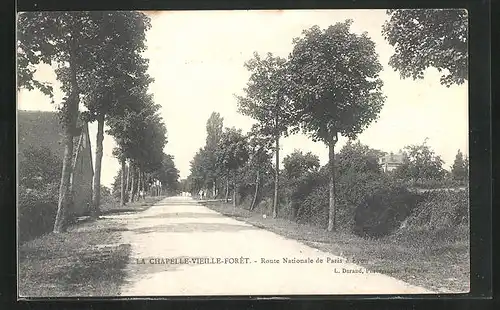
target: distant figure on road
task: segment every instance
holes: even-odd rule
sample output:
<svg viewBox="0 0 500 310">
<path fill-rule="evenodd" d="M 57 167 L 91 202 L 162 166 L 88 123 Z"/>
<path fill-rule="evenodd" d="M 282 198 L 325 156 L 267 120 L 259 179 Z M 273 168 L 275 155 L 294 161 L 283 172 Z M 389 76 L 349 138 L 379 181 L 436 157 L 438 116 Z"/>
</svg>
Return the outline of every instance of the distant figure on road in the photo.
<svg viewBox="0 0 500 310">
<path fill-rule="evenodd" d="M 145 200 L 145 194 L 143 190 L 142 189 L 139 193 L 139 198 Z"/>
</svg>

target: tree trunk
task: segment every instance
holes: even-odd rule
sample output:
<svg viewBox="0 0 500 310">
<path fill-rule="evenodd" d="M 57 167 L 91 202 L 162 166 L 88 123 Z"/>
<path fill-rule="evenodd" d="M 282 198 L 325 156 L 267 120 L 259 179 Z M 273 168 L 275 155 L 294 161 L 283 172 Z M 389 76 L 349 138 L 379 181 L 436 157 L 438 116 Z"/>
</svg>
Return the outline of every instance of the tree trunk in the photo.
<svg viewBox="0 0 500 310">
<path fill-rule="evenodd" d="M 276 137 L 276 141 L 275 142 L 276 146 L 275 155 L 275 165 L 276 163 L 275 172 L 275 181 L 274 191 L 273 212 L 273 218 L 277 218 L 278 212 L 278 198 L 279 178 L 279 137 Z"/>
<path fill-rule="evenodd" d="M 105 116 L 101 114 L 98 119 L 98 124 L 96 142 L 96 152 L 95 167 L 93 185 L 93 191 L 91 217 L 96 220 L 100 214 L 99 205 L 100 207 L 100 200 L 101 170 L 103 153 L 104 125 Z"/>
<path fill-rule="evenodd" d="M 141 180 L 142 184 L 143 197 L 145 200 L 146 192 L 146 187 L 145 176 L 145 172 L 142 172 Z"/>
<path fill-rule="evenodd" d="M 139 176 L 138 169 L 135 165 L 133 171 L 133 178 L 134 182 L 132 188 L 133 189 L 132 196 L 133 201 L 138 201 L 138 197 L 137 197 L 139 186 Z"/>
<path fill-rule="evenodd" d="M 233 207 L 236 207 L 237 188 L 236 183 L 236 171 L 234 171 L 233 176 Z"/>
<path fill-rule="evenodd" d="M 253 211 L 254 207 L 255 208 L 257 201 L 258 194 L 260 182 L 260 171 L 261 170 L 257 169 L 256 183 L 254 196 L 250 207 L 250 211 Z"/>
<path fill-rule="evenodd" d="M 139 201 L 142 197 L 141 198 L 140 193 L 142 189 L 142 181 L 141 183 L 142 178 L 141 177 L 142 173 L 140 168 L 138 168 L 137 177 L 137 192 L 136 190 L 137 201 Z"/>
<path fill-rule="evenodd" d="M 130 162 L 129 167 L 131 178 L 130 189 L 129 196 L 129 200 L 130 202 L 134 202 L 134 198 L 135 188 L 134 190 L 135 184 L 135 168 L 133 164 L 131 163 Z"/>
<path fill-rule="evenodd" d="M 212 188 L 213 194 L 213 199 L 216 199 L 217 195 L 216 188 L 216 180 L 214 177 L 213 186 L 213 190 Z"/>
<path fill-rule="evenodd" d="M 128 202 L 130 199 L 130 171 L 131 165 L 130 160 L 127 166 L 126 173 L 126 186 L 125 191 L 126 193 L 125 202 Z"/>
<path fill-rule="evenodd" d="M 60 185 L 59 194 L 58 208 L 54 225 L 54 233 L 60 233 L 66 231 L 66 222 L 67 212 L 72 206 L 72 195 L 70 186 L 71 180 L 72 167 L 73 151 L 73 135 L 71 129 L 67 128 L 64 139 L 65 148 L 64 151 L 63 163 L 61 181 Z"/>
<path fill-rule="evenodd" d="M 294 202 L 296 201 L 291 201 L 290 204 L 292 215 L 292 219 L 293 221 L 297 221 L 298 211 L 298 205 Z"/>
<path fill-rule="evenodd" d="M 329 209 L 328 224 L 327 231 L 331 232 L 336 229 L 336 217 L 335 194 L 335 173 L 334 150 L 336 139 L 329 143 Z"/>
<path fill-rule="evenodd" d="M 68 211 L 72 208 L 73 202 L 73 194 L 71 191 L 71 181 L 73 157 L 73 135 L 76 129 L 76 124 L 78 116 L 79 94 L 78 86 L 77 82 L 74 55 L 76 46 L 72 40 L 69 47 L 70 64 L 69 66 L 70 72 L 71 92 L 63 110 L 59 113 L 63 113 L 65 121 L 63 126 L 64 130 L 64 148 L 63 167 L 62 167 L 58 206 L 53 232 L 56 233 L 60 233 L 65 231 L 67 227 L 66 223 Z"/>
<path fill-rule="evenodd" d="M 121 176 L 121 186 L 120 191 L 121 189 L 120 196 L 120 205 L 123 207 L 125 204 L 125 185 L 126 187 L 125 181 L 126 183 L 125 169 L 126 167 L 125 158 L 122 158 L 121 161 L 121 167 L 122 171 Z"/>
<path fill-rule="evenodd" d="M 228 202 L 229 194 L 229 182 L 230 182 L 229 178 L 229 174 L 228 172 L 226 183 L 226 187 L 225 200 L 226 204 Z"/>
</svg>

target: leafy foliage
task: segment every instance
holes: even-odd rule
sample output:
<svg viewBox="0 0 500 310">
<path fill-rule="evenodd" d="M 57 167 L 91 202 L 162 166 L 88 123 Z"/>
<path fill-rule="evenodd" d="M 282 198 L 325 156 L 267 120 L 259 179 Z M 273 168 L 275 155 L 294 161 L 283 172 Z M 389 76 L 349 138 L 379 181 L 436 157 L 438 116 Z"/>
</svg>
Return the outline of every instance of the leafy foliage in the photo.
<svg viewBox="0 0 500 310">
<path fill-rule="evenodd" d="M 379 162 L 379 158 L 383 153 L 379 151 L 371 148 L 358 142 L 354 143 L 352 141 L 348 141 L 340 151 L 336 159 L 337 172 L 341 175 L 345 175 L 357 173 L 368 173 L 381 174 L 381 168 Z"/>
<path fill-rule="evenodd" d="M 296 150 L 289 155 L 285 157 L 283 161 L 285 174 L 287 178 L 292 179 L 300 178 L 302 176 L 308 173 L 317 171 L 320 165 L 318 156 L 313 154 L 310 152 L 304 154 L 301 150 Z"/>
<path fill-rule="evenodd" d="M 130 159 L 146 172 L 151 172 L 161 167 L 164 155 L 163 150 L 167 142 L 167 131 L 164 122 L 158 112 L 160 107 L 152 101 L 152 96 L 144 93 L 137 99 L 141 101 L 141 110 L 137 112 L 133 111 L 128 111 L 123 117 L 110 119 L 108 122 L 110 126 L 108 133 L 116 139 L 119 148 L 115 151 L 115 155 L 119 157 L 123 156 Z"/>
<path fill-rule="evenodd" d="M 469 171 L 468 163 L 468 159 L 464 157 L 460 150 L 458 150 L 451 171 L 452 179 L 464 182 L 468 181 L 468 169 Z"/>
<path fill-rule="evenodd" d="M 382 33 L 389 44 L 395 47 L 395 53 L 390 57 L 389 65 L 399 72 L 402 78 L 422 79 L 425 69 L 433 66 L 443 73 L 440 80 L 443 85 L 449 86 L 453 84 L 463 84 L 468 77 L 468 40 L 467 11 L 463 9 L 393 9 L 386 11 L 390 18 L 383 26 Z"/>
<path fill-rule="evenodd" d="M 222 171 L 229 172 L 234 172 L 241 167 L 246 163 L 249 157 L 248 144 L 246 137 L 242 134 L 241 129 L 238 130 L 234 128 L 226 128 L 222 136 L 221 141 L 219 147 L 217 151 L 217 164 L 221 169 Z"/>
<path fill-rule="evenodd" d="M 253 130 L 259 132 L 263 137 L 275 138 L 279 137 L 283 134 L 288 135 L 293 117 L 293 111 L 290 105 L 290 100 L 288 96 L 289 78 L 286 59 L 281 58 L 269 53 L 263 59 L 258 53 L 254 53 L 253 58 L 246 62 L 245 66 L 250 73 L 250 77 L 247 86 L 244 90 L 245 96 L 236 96 L 240 113 L 251 117 L 258 122 Z"/>
<path fill-rule="evenodd" d="M 168 154 L 164 154 L 162 163 L 161 168 L 157 170 L 152 173 L 152 177 L 160 181 L 163 188 L 172 193 L 175 193 L 179 188 L 179 171 L 176 167 L 174 161 L 174 157 Z"/>
<path fill-rule="evenodd" d="M 357 207 L 354 219 L 355 223 L 354 232 L 361 236 L 376 237 L 381 237 L 389 234 L 399 227 L 399 226 L 408 216 L 421 200 L 420 195 L 409 192 L 405 187 L 390 182 L 388 183 L 379 183 L 374 192 L 370 194 L 365 194 L 361 202 Z"/>
<path fill-rule="evenodd" d="M 375 51 L 375 44 L 365 33 L 358 35 L 350 32 L 351 19 L 341 23 L 337 23 L 322 31 L 317 25 L 304 31 L 302 37 L 294 39 L 294 48 L 290 58 L 291 90 L 291 96 L 296 114 L 304 131 L 310 134 L 314 141 L 322 141 L 328 145 L 336 138 L 339 133 L 353 140 L 368 125 L 377 118 L 385 99 L 381 91 L 382 81 L 379 77 L 379 73 L 382 69 Z"/>
<path fill-rule="evenodd" d="M 218 112 L 213 112 L 210 117 L 207 121 L 206 127 L 207 133 L 206 144 L 204 150 L 203 163 L 205 171 L 205 177 L 204 184 L 209 187 L 217 186 L 217 180 L 221 178 L 221 172 L 219 168 L 218 170 L 216 159 L 217 161 L 216 154 L 218 146 L 222 138 L 223 132 L 223 119 Z"/>
<path fill-rule="evenodd" d="M 56 181 L 55 183 L 45 183 L 42 187 L 35 189 L 30 189 L 21 184 L 18 188 L 18 224 L 19 240 L 22 242 L 52 231 L 57 209 L 59 185 Z"/>
<path fill-rule="evenodd" d="M 421 145 L 410 145 L 405 147 L 403 164 L 395 169 L 394 174 L 397 178 L 404 179 L 410 179 L 417 182 L 419 181 L 432 179 L 435 180 L 442 180 L 445 175 L 445 171 L 442 167 L 444 161 L 437 155 L 434 152 L 424 141 Z"/>
<path fill-rule="evenodd" d="M 19 185 L 31 189 L 39 189 L 44 188 L 47 184 L 58 183 L 61 177 L 62 161 L 51 152 L 49 148 L 45 147 L 37 148 L 31 147 L 23 151 L 22 158 L 19 163 Z"/>
<path fill-rule="evenodd" d="M 146 31 L 151 27 L 149 18 L 142 12 L 117 11 L 115 12 L 96 12 L 96 17 L 103 30 L 98 37 L 100 44 L 91 46 L 90 55 L 106 55 L 106 57 L 92 57 L 93 61 L 87 70 L 89 75 L 88 82 L 82 85 L 81 90 L 85 94 L 84 102 L 88 109 L 88 120 L 92 121 L 97 119 L 99 115 L 121 115 L 127 107 L 137 111 L 140 107 L 134 106 L 138 101 L 134 100 L 153 80 L 147 75 L 148 61 L 140 55 L 145 49 L 145 39 Z"/>
<path fill-rule="evenodd" d="M 150 28 L 149 20 L 143 13 L 121 11 L 117 12 L 93 11 L 61 12 L 27 12 L 18 15 L 18 23 L 19 87 L 31 89 L 37 88 L 52 97 L 52 90 L 50 86 L 35 80 L 34 75 L 39 64 L 44 63 L 54 67 L 57 78 L 61 83 L 61 90 L 66 94 L 59 108 L 59 114 L 65 133 L 65 148 L 67 154 L 71 154 L 73 148 L 71 136 L 75 133 L 79 102 L 82 98 L 89 111 L 83 116 L 87 120 L 101 119 L 100 127 L 107 113 L 115 114 L 124 112 L 121 106 L 132 93 L 139 93 L 150 82 L 145 74 L 147 63 L 139 54 L 144 50 L 145 31 Z M 64 231 L 64 218 L 65 210 L 70 207 L 72 194 L 69 190 L 71 169 L 69 156 L 64 158 L 59 209 L 54 231 Z M 94 193 L 99 193 L 99 181 L 100 171 L 97 171 Z M 98 139 L 98 151 L 102 141 L 102 130 Z M 133 152 L 129 149 L 122 149 L 120 153 Z M 98 194 L 95 198 L 98 204 Z"/>
<path fill-rule="evenodd" d="M 190 163 L 190 174 L 188 178 L 190 186 L 191 192 L 196 192 L 205 187 L 206 185 L 207 176 L 208 172 L 207 171 L 207 167 L 205 166 L 206 160 L 205 161 L 206 155 L 204 148 L 200 148 L 193 158 Z"/>
<path fill-rule="evenodd" d="M 464 190 L 445 190 L 430 192 L 425 194 L 425 199 L 421 201 L 411 214 L 402 225 L 402 229 L 410 229 L 421 228 L 435 230 L 447 228 L 455 226 L 468 224 L 469 220 L 469 193 L 468 188 Z"/>
</svg>

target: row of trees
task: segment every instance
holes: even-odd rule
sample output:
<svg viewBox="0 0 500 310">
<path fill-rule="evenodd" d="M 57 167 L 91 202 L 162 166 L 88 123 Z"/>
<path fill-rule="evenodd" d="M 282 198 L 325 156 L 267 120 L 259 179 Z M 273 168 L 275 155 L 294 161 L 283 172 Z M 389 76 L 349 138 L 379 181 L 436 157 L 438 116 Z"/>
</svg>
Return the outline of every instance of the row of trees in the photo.
<svg viewBox="0 0 500 310">
<path fill-rule="evenodd" d="M 146 31 L 151 27 L 149 18 L 141 12 L 118 11 L 114 12 L 99 11 L 83 12 L 30 12 L 18 14 L 18 88 L 38 89 L 53 99 L 53 87 L 48 83 L 35 80 L 35 74 L 40 64 L 46 64 L 55 68 L 57 78 L 65 95 L 58 107 L 62 127 L 64 131 L 64 154 L 59 193 L 58 209 L 54 227 L 56 233 L 64 231 L 67 223 L 67 212 L 72 206 L 72 194 L 70 188 L 71 162 L 73 154 L 73 137 L 78 133 L 77 120 L 80 116 L 86 122 L 97 122 L 96 153 L 91 214 L 96 219 L 99 215 L 101 179 L 101 170 L 105 124 L 109 127 L 107 133 L 114 138 L 118 146 L 112 153 L 121 161 L 121 171 L 127 171 L 129 183 L 125 177 L 125 173 L 121 173 L 121 203 L 128 201 L 125 193 L 128 184 L 132 201 L 139 188 L 146 189 L 148 185 L 165 178 L 164 163 L 166 159 L 163 150 L 167 142 L 165 125 L 158 113 L 160 106 L 154 103 L 152 95 L 147 92 L 149 84 L 154 80 L 147 74 L 148 62 L 142 55 L 146 47 L 145 42 Z M 83 104 L 85 111 L 78 111 Z"/>
<path fill-rule="evenodd" d="M 403 157 L 403 162 L 394 172 L 395 177 L 406 180 L 412 180 L 415 182 L 430 180 L 438 181 L 449 180 L 453 180 L 462 183 L 468 182 L 468 173 L 469 167 L 468 158 L 465 157 L 460 150 L 458 150 L 450 170 L 446 170 L 443 166 L 444 162 L 439 155 L 436 155 L 434 151 L 427 145 L 425 140 L 421 145 L 410 145 L 405 147 L 402 153 Z"/>
<path fill-rule="evenodd" d="M 324 142 L 329 148 L 328 178 L 329 182 L 329 200 L 328 231 L 334 230 L 336 213 L 335 200 L 335 148 L 339 134 L 352 140 L 377 118 L 385 100 L 381 90 L 383 83 L 379 76 L 382 66 L 379 62 L 374 43 L 365 33 L 359 35 L 350 31 L 351 19 L 323 30 L 316 26 L 303 31 L 302 36 L 293 40 L 293 49 L 287 59 L 268 53 L 264 58 L 256 53 L 245 65 L 251 74 L 243 95 L 236 96 L 240 112 L 254 119 L 256 124 L 247 138 L 255 137 L 256 143 L 275 155 L 273 217 L 278 215 L 279 189 L 279 151 L 281 138 L 301 130 L 314 140 Z M 465 10 L 388 10 L 389 20 L 383 25 L 382 34 L 396 50 L 389 63 L 404 78 L 422 79 L 425 68 L 434 67 L 441 71 L 445 70 L 441 83 L 448 86 L 463 83 L 467 78 L 467 16 Z M 199 151 L 193 160 L 190 177 L 198 188 L 202 187 L 205 176 L 225 168 L 228 182 L 231 172 L 242 166 L 242 162 L 248 158 L 255 158 L 258 166 L 264 166 L 255 150 L 248 147 L 249 155 L 242 156 L 241 148 L 245 137 L 235 129 L 227 129 L 226 140 L 221 140 L 219 156 L 213 156 L 217 151 L 205 156 L 206 148 Z M 203 165 L 204 157 L 213 159 L 210 165 Z M 419 150 L 409 150 L 410 156 L 416 155 Z M 448 21 L 457 27 L 448 27 Z"/>
<path fill-rule="evenodd" d="M 314 140 L 324 142 L 329 148 L 329 200 L 328 231 L 334 230 L 335 224 L 335 177 L 334 162 L 335 146 L 340 135 L 353 139 L 367 126 L 377 118 L 385 99 L 381 90 L 383 84 L 378 75 L 382 68 L 375 50 L 375 45 L 366 33 L 359 35 L 350 31 L 352 20 L 341 22 L 322 30 L 316 26 L 303 31 L 303 36 L 293 40 L 293 50 L 287 60 L 268 53 L 264 59 L 257 54 L 245 64 L 251 75 L 243 96 L 237 96 L 239 108 L 242 113 L 257 120 L 256 130 L 264 137 L 274 140 L 275 166 L 279 168 L 279 141 L 281 137 L 301 130 Z M 273 206 L 273 218 L 278 215 L 279 169 L 275 168 L 275 194 Z"/>
</svg>

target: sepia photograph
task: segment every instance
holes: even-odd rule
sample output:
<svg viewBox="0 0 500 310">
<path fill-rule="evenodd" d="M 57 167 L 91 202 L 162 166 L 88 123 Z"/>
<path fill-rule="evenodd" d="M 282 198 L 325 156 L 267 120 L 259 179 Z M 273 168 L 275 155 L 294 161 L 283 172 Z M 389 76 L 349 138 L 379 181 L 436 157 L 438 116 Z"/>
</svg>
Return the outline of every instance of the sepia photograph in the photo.
<svg viewBox="0 0 500 310">
<path fill-rule="evenodd" d="M 470 292 L 468 16 L 466 9 L 340 9 L 291 10 L 133 11 L 34 11 L 17 13 L 17 279 L 18 298 L 73 297 L 371 295 L 457 294 Z"/>
</svg>

